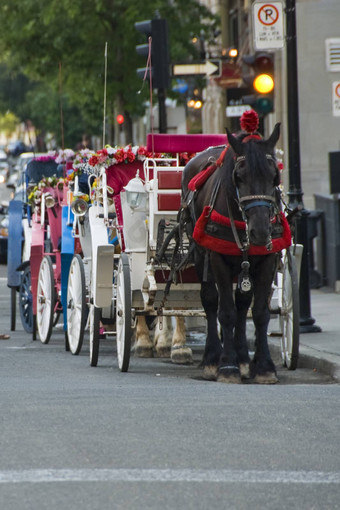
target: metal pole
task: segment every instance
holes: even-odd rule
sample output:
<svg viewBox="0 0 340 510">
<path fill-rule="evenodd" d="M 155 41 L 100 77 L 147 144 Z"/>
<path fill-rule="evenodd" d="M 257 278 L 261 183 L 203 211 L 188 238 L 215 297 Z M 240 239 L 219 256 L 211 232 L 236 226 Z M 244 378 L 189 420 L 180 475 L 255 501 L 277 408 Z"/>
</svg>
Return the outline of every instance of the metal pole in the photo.
<svg viewBox="0 0 340 510">
<path fill-rule="evenodd" d="M 287 45 L 287 91 L 288 125 L 289 169 L 289 189 L 288 193 L 290 206 L 294 208 L 298 206 L 302 206 L 302 211 L 297 215 L 296 224 L 296 241 L 304 246 L 302 258 L 300 278 L 300 332 L 320 332 L 321 328 L 314 324 L 315 319 L 311 317 L 310 287 L 309 276 L 309 258 L 308 217 L 310 212 L 304 209 L 303 204 L 303 192 L 301 186 L 300 148 L 299 131 L 298 77 L 297 60 L 296 29 L 296 0 L 286 0 L 286 23 Z"/>
<path fill-rule="evenodd" d="M 159 133 L 167 133 L 167 120 L 166 107 L 165 100 L 166 98 L 165 89 L 158 89 L 158 99 L 159 119 Z"/>
</svg>

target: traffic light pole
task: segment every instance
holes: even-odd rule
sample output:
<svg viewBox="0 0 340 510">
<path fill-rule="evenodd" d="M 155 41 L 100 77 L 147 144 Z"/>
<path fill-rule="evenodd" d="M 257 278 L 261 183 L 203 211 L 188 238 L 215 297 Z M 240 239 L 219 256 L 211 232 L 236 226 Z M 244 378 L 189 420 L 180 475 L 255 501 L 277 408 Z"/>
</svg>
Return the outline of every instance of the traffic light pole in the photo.
<svg viewBox="0 0 340 510">
<path fill-rule="evenodd" d="M 311 213 L 303 208 L 303 193 L 301 186 L 300 148 L 299 131 L 298 75 L 297 66 L 296 23 L 296 0 L 286 0 L 286 23 L 287 73 L 288 131 L 289 163 L 289 205 L 293 208 L 300 206 L 302 209 L 296 218 L 296 242 L 303 245 L 303 251 L 300 276 L 300 332 L 320 332 L 321 328 L 315 324 L 315 319 L 311 317 L 310 288 L 309 274 L 310 246 L 308 235 L 308 217 Z"/>
<path fill-rule="evenodd" d="M 159 133 L 167 133 L 167 122 L 166 105 L 165 101 L 166 97 L 165 89 L 163 87 L 162 89 L 158 89 L 158 97 L 159 119 Z"/>
</svg>

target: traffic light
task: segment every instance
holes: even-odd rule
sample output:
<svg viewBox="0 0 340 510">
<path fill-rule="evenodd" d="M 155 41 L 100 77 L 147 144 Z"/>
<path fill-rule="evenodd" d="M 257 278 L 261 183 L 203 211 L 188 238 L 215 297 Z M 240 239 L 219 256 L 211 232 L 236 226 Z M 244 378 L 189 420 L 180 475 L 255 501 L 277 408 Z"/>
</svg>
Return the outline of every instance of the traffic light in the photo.
<svg viewBox="0 0 340 510">
<path fill-rule="evenodd" d="M 168 89 L 170 84 L 169 67 L 169 55 L 168 36 L 167 19 L 154 19 L 134 23 L 136 30 L 144 34 L 149 42 L 149 37 L 151 37 L 151 55 L 152 77 L 152 87 L 156 89 Z M 149 45 L 148 43 L 135 46 L 137 54 L 147 59 L 149 54 Z M 147 67 L 137 69 L 137 75 L 143 79 L 146 74 L 149 79 L 149 69 Z"/>
<path fill-rule="evenodd" d="M 252 55 L 247 55 L 243 57 L 243 61 L 248 67 L 247 73 L 243 73 L 242 77 L 245 84 L 250 86 L 248 95 L 243 96 L 242 101 L 244 104 L 248 104 L 259 114 L 263 116 L 274 111 L 274 91 L 275 87 L 274 68 L 274 56 L 267 52 L 258 52 Z M 249 67 L 251 71 L 249 72 Z"/>
<path fill-rule="evenodd" d="M 118 114 L 116 117 L 116 120 L 119 125 L 122 125 L 124 123 L 125 119 L 123 115 L 122 114 Z"/>
</svg>

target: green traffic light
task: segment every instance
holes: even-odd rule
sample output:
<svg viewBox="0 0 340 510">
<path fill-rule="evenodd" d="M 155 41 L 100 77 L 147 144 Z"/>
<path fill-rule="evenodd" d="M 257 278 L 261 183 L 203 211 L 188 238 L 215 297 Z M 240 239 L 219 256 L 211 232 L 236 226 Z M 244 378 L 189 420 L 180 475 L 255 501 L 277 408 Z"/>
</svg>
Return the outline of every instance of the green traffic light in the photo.
<svg viewBox="0 0 340 510">
<path fill-rule="evenodd" d="M 255 108 L 255 110 L 259 113 L 263 114 L 267 114 L 273 111 L 273 100 L 269 97 L 261 96 L 256 99 Z"/>
</svg>

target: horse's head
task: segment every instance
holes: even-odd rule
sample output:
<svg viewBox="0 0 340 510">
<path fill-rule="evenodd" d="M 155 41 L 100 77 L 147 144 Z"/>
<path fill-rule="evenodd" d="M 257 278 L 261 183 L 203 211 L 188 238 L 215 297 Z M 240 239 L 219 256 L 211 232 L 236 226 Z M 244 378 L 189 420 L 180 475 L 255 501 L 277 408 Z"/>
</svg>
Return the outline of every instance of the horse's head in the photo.
<svg viewBox="0 0 340 510">
<path fill-rule="evenodd" d="M 276 188 L 280 182 L 279 171 L 276 162 L 274 149 L 280 134 L 280 124 L 277 123 L 269 139 L 262 139 L 258 136 L 249 136 L 241 135 L 237 137 L 233 135 L 227 130 L 229 143 L 235 154 L 235 163 L 233 173 L 233 181 L 239 205 L 248 227 L 249 242 L 254 245 L 263 246 L 270 246 L 271 240 L 271 221 L 277 202 Z"/>
</svg>

